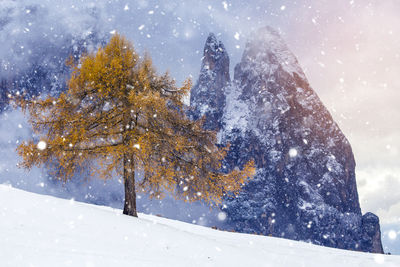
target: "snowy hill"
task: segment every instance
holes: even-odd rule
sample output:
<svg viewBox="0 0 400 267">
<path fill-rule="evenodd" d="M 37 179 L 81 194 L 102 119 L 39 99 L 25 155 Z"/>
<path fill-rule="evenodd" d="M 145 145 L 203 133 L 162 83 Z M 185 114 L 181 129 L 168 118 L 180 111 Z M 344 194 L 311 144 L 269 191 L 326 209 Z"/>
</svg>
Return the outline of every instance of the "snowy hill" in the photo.
<svg viewBox="0 0 400 267">
<path fill-rule="evenodd" d="M 157 217 L 141 214 L 139 219 L 122 215 L 121 210 L 81 203 L 27 192 L 4 185 L 0 185 L 1 218 L 0 223 L 0 266 L 380 266 L 400 266 L 400 256 L 390 256 L 357 252 L 321 247 L 301 242 L 269 237 L 226 232 Z"/>
</svg>

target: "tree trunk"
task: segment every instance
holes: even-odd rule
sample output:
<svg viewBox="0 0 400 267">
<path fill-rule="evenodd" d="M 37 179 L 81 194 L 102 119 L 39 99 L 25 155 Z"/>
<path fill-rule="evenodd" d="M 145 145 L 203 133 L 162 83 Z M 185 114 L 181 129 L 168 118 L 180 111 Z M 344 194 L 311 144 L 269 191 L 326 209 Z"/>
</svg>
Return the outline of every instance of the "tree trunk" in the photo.
<svg viewBox="0 0 400 267">
<path fill-rule="evenodd" d="M 123 171 L 124 181 L 125 197 L 123 214 L 125 214 L 131 216 L 137 217 L 136 202 L 135 179 L 135 168 L 134 164 L 133 157 L 127 154 L 124 155 L 123 164 Z"/>
</svg>

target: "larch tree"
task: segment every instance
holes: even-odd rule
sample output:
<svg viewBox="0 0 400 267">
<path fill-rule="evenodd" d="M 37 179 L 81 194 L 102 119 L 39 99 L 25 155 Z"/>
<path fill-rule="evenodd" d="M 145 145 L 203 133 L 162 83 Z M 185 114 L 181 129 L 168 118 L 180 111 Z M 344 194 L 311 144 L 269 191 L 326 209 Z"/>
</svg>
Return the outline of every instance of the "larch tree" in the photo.
<svg viewBox="0 0 400 267">
<path fill-rule="evenodd" d="M 252 161 L 244 165 L 242 169 L 235 169 L 229 172 L 221 172 L 221 166 L 228 148 L 221 148 L 216 145 L 216 133 L 202 128 L 203 121 L 192 121 L 186 116 L 183 99 L 191 88 L 190 80 L 186 81 L 182 87 L 178 88 L 168 74 L 158 76 L 148 56 L 139 56 L 130 42 L 116 33 L 107 45 L 94 53 L 85 55 L 77 62 L 71 59 L 68 63 L 72 69 L 72 74 L 68 84 L 68 90 L 57 97 L 38 98 L 29 100 L 19 99 L 18 103 L 29 116 L 29 119 L 37 138 L 23 142 L 17 149 L 19 154 L 23 159 L 21 166 L 28 168 L 45 165 L 52 175 L 66 182 L 82 170 L 90 170 L 91 174 L 106 179 L 116 175 L 122 176 L 125 190 L 124 214 L 137 216 L 136 201 L 136 191 L 140 190 L 149 194 L 153 197 L 162 197 L 164 192 L 170 192 L 175 196 L 186 201 L 202 200 L 208 203 L 218 204 L 225 193 L 237 193 L 246 179 L 254 175 L 254 165 Z"/>
</svg>

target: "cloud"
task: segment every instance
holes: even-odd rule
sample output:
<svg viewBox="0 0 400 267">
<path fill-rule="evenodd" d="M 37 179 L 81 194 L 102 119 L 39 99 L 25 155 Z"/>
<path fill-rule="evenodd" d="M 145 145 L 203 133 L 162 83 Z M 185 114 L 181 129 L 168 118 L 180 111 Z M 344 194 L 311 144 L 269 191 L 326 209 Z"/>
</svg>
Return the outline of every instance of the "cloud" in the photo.
<svg viewBox="0 0 400 267">
<path fill-rule="evenodd" d="M 400 221 L 400 167 L 394 168 L 375 168 L 371 167 L 364 170 L 357 171 L 358 190 L 363 193 L 360 196 L 360 202 L 364 212 L 369 211 L 376 213 L 380 218 L 381 222 L 385 224 L 392 223 L 399 223 Z"/>
<path fill-rule="evenodd" d="M 103 31 L 107 29 L 107 25 L 103 22 L 107 21 L 104 15 L 104 5 L 100 4 L 86 3 L 82 1 L 65 1 L 54 3 L 50 3 L 50 1 L 38 1 L 26 0 L 16 1 L 6 0 L 0 2 L 0 41 L 2 45 L 0 52 L 0 78 L 8 78 L 16 74 L 21 73 L 34 67 L 40 65 L 50 68 L 54 65 L 61 69 L 64 63 L 63 59 L 67 57 L 78 44 L 81 40 L 86 40 L 89 47 L 91 35 L 102 35 Z"/>
</svg>

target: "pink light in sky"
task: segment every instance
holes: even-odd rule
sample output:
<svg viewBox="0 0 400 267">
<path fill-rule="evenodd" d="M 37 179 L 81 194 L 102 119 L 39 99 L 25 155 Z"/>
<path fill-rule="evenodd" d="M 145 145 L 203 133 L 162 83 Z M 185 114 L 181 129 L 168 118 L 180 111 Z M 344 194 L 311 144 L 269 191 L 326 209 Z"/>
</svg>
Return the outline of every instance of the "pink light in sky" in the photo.
<svg viewBox="0 0 400 267">
<path fill-rule="evenodd" d="M 313 1 L 312 6 L 309 10 L 302 8 L 293 22 L 294 29 L 284 33 L 291 48 L 298 57 L 300 63 L 305 70 L 311 85 L 316 91 L 352 144 L 357 164 L 357 176 L 361 205 L 364 210 L 371 210 L 377 213 L 383 222 L 395 222 L 400 218 L 400 193 L 394 189 L 400 187 L 400 144 L 400 83 L 399 79 L 400 69 L 400 19 L 399 14 L 400 2 L 394 0 L 390 1 Z M 378 206 L 373 204 L 379 202 Z"/>
</svg>

